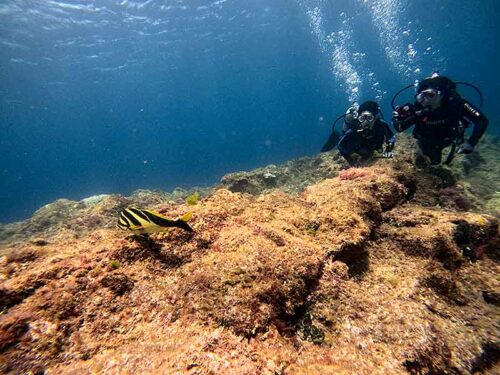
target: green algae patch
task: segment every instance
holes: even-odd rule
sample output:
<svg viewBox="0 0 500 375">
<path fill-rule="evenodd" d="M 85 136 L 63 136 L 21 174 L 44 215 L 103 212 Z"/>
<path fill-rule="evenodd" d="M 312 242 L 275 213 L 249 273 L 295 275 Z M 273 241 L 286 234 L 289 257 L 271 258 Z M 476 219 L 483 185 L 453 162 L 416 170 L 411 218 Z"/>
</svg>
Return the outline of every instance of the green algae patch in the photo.
<svg viewBox="0 0 500 375">
<path fill-rule="evenodd" d="M 186 203 L 189 205 L 195 205 L 198 203 L 199 199 L 200 196 L 198 192 L 195 192 L 186 197 Z"/>
</svg>

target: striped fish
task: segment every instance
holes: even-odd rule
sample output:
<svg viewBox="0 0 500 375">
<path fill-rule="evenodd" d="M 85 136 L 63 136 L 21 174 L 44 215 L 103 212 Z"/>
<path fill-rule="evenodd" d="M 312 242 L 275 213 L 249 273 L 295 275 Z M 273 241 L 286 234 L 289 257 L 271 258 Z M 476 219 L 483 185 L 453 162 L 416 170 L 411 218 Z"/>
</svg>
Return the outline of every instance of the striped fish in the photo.
<svg viewBox="0 0 500 375">
<path fill-rule="evenodd" d="M 118 227 L 123 230 L 129 230 L 136 234 L 148 234 L 160 232 L 167 230 L 167 228 L 175 227 L 183 229 L 189 232 L 194 230 L 186 223 L 192 217 L 192 212 L 189 212 L 180 218 L 175 220 L 170 220 L 155 212 L 143 209 L 139 209 L 131 206 L 130 208 L 122 210 L 118 221 Z"/>
</svg>

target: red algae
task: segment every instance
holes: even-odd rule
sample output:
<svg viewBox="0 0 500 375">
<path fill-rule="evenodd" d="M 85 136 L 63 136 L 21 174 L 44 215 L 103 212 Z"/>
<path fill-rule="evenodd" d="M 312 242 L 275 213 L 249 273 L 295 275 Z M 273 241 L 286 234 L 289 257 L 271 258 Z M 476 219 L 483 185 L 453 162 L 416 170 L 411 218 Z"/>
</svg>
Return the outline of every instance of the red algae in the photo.
<svg viewBox="0 0 500 375">
<path fill-rule="evenodd" d="M 351 168 L 344 170 L 340 171 L 339 176 L 340 180 L 350 180 L 366 178 L 368 177 L 372 177 L 374 174 L 373 170 L 372 170 L 368 168 Z"/>
</svg>

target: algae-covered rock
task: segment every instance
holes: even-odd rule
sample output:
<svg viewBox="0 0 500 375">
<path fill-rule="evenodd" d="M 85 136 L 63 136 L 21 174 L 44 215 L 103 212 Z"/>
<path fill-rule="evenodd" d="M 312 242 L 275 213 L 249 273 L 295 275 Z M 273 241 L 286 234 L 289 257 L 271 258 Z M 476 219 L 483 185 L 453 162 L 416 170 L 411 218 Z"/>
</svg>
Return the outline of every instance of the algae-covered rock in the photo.
<svg viewBox="0 0 500 375">
<path fill-rule="evenodd" d="M 336 176 L 338 171 L 346 164 L 338 154 L 321 154 L 314 157 L 305 157 L 292 160 L 280 166 L 271 165 L 248 172 L 238 172 L 225 175 L 221 180 L 221 186 L 233 192 L 242 192 L 256 195 L 277 188 L 285 192 L 296 193 L 301 191 L 306 187 L 320 180 Z"/>
<path fill-rule="evenodd" d="M 462 175 L 447 167 L 414 166 L 410 139 L 402 139 L 409 145 L 392 160 L 374 160 L 368 167 L 343 170 L 335 153 L 295 160 L 286 164 L 226 177 L 222 186 L 191 205 L 184 201 L 191 192 L 177 189 L 174 195 L 139 190 L 130 197 L 111 195 L 84 202 L 58 201 L 22 224 L 29 235 L 3 245 L 0 266 L 0 339 L 0 371 L 7 373 L 68 373 L 288 374 L 497 373 L 500 336 L 498 292 L 500 288 L 498 217 L 482 213 L 484 200 L 473 192 L 474 179 L 463 185 Z M 117 210 L 128 205 L 140 203 L 170 217 L 179 217 L 190 211 L 193 234 L 175 228 L 146 237 L 131 236 L 114 228 Z M 254 191 L 234 188 L 245 179 Z M 460 199 L 470 199 L 470 207 L 461 207 Z"/>
<path fill-rule="evenodd" d="M 103 200 L 107 198 L 110 195 L 104 194 L 100 194 L 102 195 L 97 195 L 82 199 L 80 202 L 87 206 L 91 206 L 95 205 L 99 203 Z"/>
<path fill-rule="evenodd" d="M 495 216 L 500 217 L 500 191 L 498 191 L 494 193 L 494 195 L 490 198 L 492 199 L 487 200 L 484 206 L 486 212 L 490 213 Z"/>
</svg>

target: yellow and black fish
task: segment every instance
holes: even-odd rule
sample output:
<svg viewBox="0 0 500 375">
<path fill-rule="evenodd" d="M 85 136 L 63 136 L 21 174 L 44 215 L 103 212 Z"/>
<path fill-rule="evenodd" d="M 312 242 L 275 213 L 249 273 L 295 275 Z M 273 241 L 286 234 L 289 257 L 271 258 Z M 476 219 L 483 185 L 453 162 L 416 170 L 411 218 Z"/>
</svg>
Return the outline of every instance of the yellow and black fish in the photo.
<svg viewBox="0 0 500 375">
<path fill-rule="evenodd" d="M 124 230 L 129 230 L 136 234 L 150 234 L 164 231 L 171 227 L 175 227 L 183 229 L 189 232 L 193 232 L 193 229 L 189 226 L 187 222 L 192 216 L 192 212 L 189 212 L 180 218 L 173 220 L 168 219 L 157 213 L 152 211 L 132 207 L 127 209 L 122 210 L 118 222 L 118 227 Z"/>
</svg>

